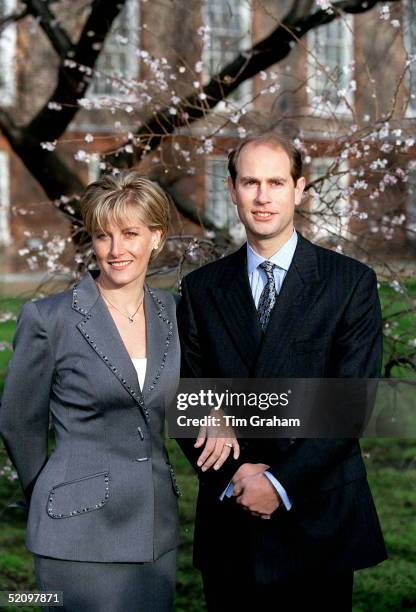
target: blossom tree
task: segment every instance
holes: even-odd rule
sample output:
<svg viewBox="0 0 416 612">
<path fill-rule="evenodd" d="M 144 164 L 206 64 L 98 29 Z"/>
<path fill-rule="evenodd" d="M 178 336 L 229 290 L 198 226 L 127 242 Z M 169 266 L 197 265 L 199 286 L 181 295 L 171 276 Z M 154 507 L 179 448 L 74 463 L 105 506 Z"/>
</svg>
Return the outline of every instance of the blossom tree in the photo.
<svg viewBox="0 0 416 612">
<path fill-rule="evenodd" d="M 296 0 L 284 2 L 262 1 L 247 5 L 248 13 L 255 11 L 267 24 L 259 36 L 254 36 L 215 71 L 207 64 L 205 51 L 217 33 L 195 15 L 207 10 L 205 2 L 191 8 L 181 0 L 173 1 L 171 12 L 180 15 L 188 34 L 192 32 L 192 44 L 161 45 L 156 16 L 163 15 L 163 3 L 141 1 L 151 21 L 140 24 L 141 34 L 151 42 L 146 46 L 117 31 L 118 45 L 126 46 L 141 64 L 140 78 L 106 72 L 100 66 L 100 56 L 118 16 L 129 0 L 114 3 L 101 0 L 24 0 L 0 22 L 5 33 L 11 24 L 32 28 L 36 36 L 41 32 L 55 58 L 48 69 L 50 86 L 36 111 L 20 122 L 15 112 L 0 106 L 0 131 L 51 202 L 72 224 L 71 245 L 65 237 L 48 237 L 35 256 L 28 247 L 20 251 L 34 268 L 43 254 L 50 270 L 62 269 L 61 254 L 74 244 L 76 267 L 89 264 L 89 250 L 78 213 L 79 196 L 86 184 L 86 170 L 98 160 L 99 171 L 116 172 L 121 168 L 136 166 L 159 180 L 172 196 L 179 218 L 187 220 L 192 232 L 179 229 L 168 241 L 169 257 L 156 272 L 178 270 L 178 279 L 184 263 L 202 263 L 231 247 L 241 234 L 238 224 L 221 229 L 180 185 L 198 175 L 204 160 L 213 153 L 225 155 L 238 139 L 261 129 L 286 129 L 303 153 L 308 184 L 305 202 L 299 211 L 299 227 L 315 240 L 373 263 L 387 281 L 391 307 L 386 307 L 385 331 L 390 344 L 386 372 L 399 364 L 415 368 L 415 338 L 403 321 L 414 307 L 396 267 L 384 261 L 385 244 L 413 243 L 414 222 L 405 211 L 413 183 L 414 122 L 408 110 L 415 107 L 413 89 L 415 56 L 399 43 L 409 34 L 412 2 L 397 0 L 386 3 L 375 0 Z M 363 53 L 341 68 L 336 59 L 331 65 L 323 64 L 319 48 L 324 28 L 337 24 L 352 34 L 352 19 L 356 18 Z M 74 137 L 67 131 L 83 118 L 95 116 L 113 131 L 107 148 L 90 131 Z M 389 57 L 383 76 L 385 88 L 380 81 L 383 45 L 364 36 L 369 24 L 374 35 L 379 30 L 395 53 Z M 92 82 L 110 82 L 115 95 L 90 95 Z M 237 4 L 228 2 L 230 20 Z M 68 155 L 68 141 L 77 146 Z"/>
</svg>

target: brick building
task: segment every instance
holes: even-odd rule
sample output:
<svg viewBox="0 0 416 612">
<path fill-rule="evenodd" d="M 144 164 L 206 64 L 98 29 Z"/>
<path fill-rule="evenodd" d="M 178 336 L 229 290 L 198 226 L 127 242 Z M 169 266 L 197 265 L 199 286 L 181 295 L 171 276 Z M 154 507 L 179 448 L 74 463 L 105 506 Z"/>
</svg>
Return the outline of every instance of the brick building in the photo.
<svg viewBox="0 0 416 612">
<path fill-rule="evenodd" d="M 349 250 L 361 257 L 376 252 L 385 258 L 411 259 L 416 226 L 416 166 L 412 165 L 414 149 L 410 139 L 416 118 L 416 62 L 405 64 L 416 57 L 416 8 L 413 0 L 381 5 L 360 15 L 347 15 L 312 30 L 298 42 L 284 60 L 243 83 L 228 100 L 220 102 L 206 117 L 164 138 L 160 147 L 141 162 L 140 168 L 168 186 L 185 208 L 195 208 L 221 234 L 241 235 L 225 184 L 227 151 L 239 138 L 256 129 L 282 129 L 298 139 L 305 150 L 305 172 L 310 183 L 321 178 L 306 198 L 297 222 L 304 232 L 335 247 L 342 238 L 351 239 Z M 235 57 L 269 34 L 283 17 L 292 3 L 266 0 L 261 4 L 228 0 L 167 3 L 127 0 L 105 43 L 85 99 L 78 114 L 56 146 L 69 167 L 86 183 L 99 175 L 101 154 L 119 145 L 148 115 L 151 108 L 175 105 L 175 96 L 183 97 L 199 87 Z M 70 268 L 73 256 L 70 239 L 71 223 L 52 204 L 0 133 L 0 270 L 11 273 L 31 269 L 45 269 L 47 260 L 57 262 L 60 257 Z M 57 57 L 36 21 L 27 17 L 2 29 L 0 37 L 0 107 L 10 113 L 17 124 L 27 122 L 47 101 L 56 81 Z M 63 24 L 74 41 L 79 36 L 86 13 L 86 2 L 62 0 L 51 4 L 58 20 Z M 355 155 L 350 155 L 355 133 L 368 135 L 373 123 L 373 132 L 384 129 L 382 156 L 370 137 L 366 162 L 374 171 L 362 177 L 362 144 Z M 174 231 L 202 235 L 199 227 L 179 214 L 174 214 Z M 0 13 L 4 16 L 18 10 L 18 0 L 1 0 Z M 406 174 L 406 181 L 396 180 L 398 168 Z M 379 185 L 389 168 L 392 178 Z M 385 223 L 387 230 L 378 233 L 376 225 Z M 351 207 L 356 211 L 351 221 Z"/>
</svg>

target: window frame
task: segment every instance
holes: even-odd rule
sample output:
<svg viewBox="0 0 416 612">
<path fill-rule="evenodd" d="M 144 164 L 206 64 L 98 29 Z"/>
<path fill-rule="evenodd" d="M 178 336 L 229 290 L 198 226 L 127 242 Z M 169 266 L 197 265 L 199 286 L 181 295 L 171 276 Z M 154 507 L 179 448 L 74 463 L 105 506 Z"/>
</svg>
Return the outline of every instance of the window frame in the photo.
<svg viewBox="0 0 416 612">
<path fill-rule="evenodd" d="M 101 59 L 105 53 L 112 53 L 113 48 L 112 45 L 117 45 L 119 49 L 124 49 L 127 69 L 127 74 L 122 77 L 127 80 L 135 80 L 139 78 L 140 61 L 136 52 L 139 48 L 140 38 L 139 34 L 140 28 L 139 24 L 140 20 L 140 9 L 138 0 L 127 0 L 122 10 L 118 16 L 114 21 L 98 58 L 88 90 L 87 95 L 89 99 L 110 98 L 115 98 L 128 101 L 132 96 L 115 91 L 111 91 L 111 85 L 106 83 L 106 79 L 114 76 L 118 79 L 118 68 L 116 71 L 112 68 L 112 74 L 106 74 L 100 66 Z M 118 33 L 120 27 L 118 23 L 120 16 L 124 20 L 128 30 L 128 43 L 125 45 L 115 41 L 115 37 Z M 96 90 L 97 84 L 103 80 L 109 90 L 104 92 Z M 135 51 L 130 51 L 133 46 Z"/>
<path fill-rule="evenodd" d="M 403 24 L 404 28 L 403 35 L 403 44 L 407 57 L 411 55 L 416 55 L 416 24 L 414 20 L 416 19 L 416 9 L 409 0 L 405 0 L 404 7 L 404 15 Z M 416 58 L 409 67 L 407 83 L 408 87 L 408 102 L 405 115 L 408 118 L 412 118 L 416 117 Z M 413 24 L 413 28 L 411 28 L 411 24 Z M 412 99 L 412 95 L 415 97 Z"/>
<path fill-rule="evenodd" d="M 232 60 L 224 55 L 224 61 L 219 63 L 214 66 L 211 60 L 212 52 L 212 33 L 214 29 L 208 17 L 210 13 L 207 9 L 212 9 L 215 2 L 225 4 L 230 4 L 230 0 L 203 0 L 201 7 L 201 17 L 203 25 L 210 28 L 209 40 L 203 44 L 201 58 L 203 65 L 202 75 L 205 83 L 214 75 L 218 73 Z M 249 3 L 245 1 L 240 2 L 236 1 L 237 7 L 243 26 L 240 35 L 235 38 L 239 40 L 238 50 L 232 57 L 234 58 L 239 53 L 252 47 L 252 16 Z M 243 83 L 229 96 L 225 99 L 234 106 L 236 110 L 240 108 L 249 106 L 253 96 L 253 79 L 248 79 Z M 220 101 L 216 106 L 216 110 L 224 111 L 224 101 Z M 225 37 L 230 38 L 230 34 L 227 28 L 223 28 Z M 219 32 L 217 26 L 214 31 Z"/>
<path fill-rule="evenodd" d="M 16 72 L 14 62 L 16 54 L 17 34 L 17 27 L 16 23 L 9 23 L 0 34 L 0 70 L 4 78 L 4 82 L 0 87 L 0 94 L 3 106 L 6 107 L 12 106 L 15 102 L 16 96 Z M 5 5 L 5 11 L 2 16 L 14 12 L 17 6 L 17 0 L 3 0 Z"/>
<path fill-rule="evenodd" d="M 214 155 L 207 157 L 205 164 L 205 208 L 204 212 L 207 219 L 219 230 L 228 230 L 236 225 L 240 222 L 237 213 L 236 207 L 233 203 L 226 184 L 227 176 L 227 158 L 222 155 Z M 214 213 L 218 206 L 219 199 L 214 195 L 221 193 L 215 188 L 216 182 L 220 180 L 216 174 L 216 169 L 221 165 L 224 169 L 224 190 L 226 206 L 222 210 L 223 221 L 218 225 L 217 218 Z"/>
<path fill-rule="evenodd" d="M 336 106 L 330 101 L 323 105 L 318 109 L 312 105 L 312 98 L 320 94 L 320 82 L 325 78 L 323 74 L 318 74 L 318 71 L 322 73 L 322 68 L 328 65 L 326 57 L 323 57 L 321 52 L 314 47 L 314 43 L 317 39 L 320 33 L 326 28 L 330 28 L 342 24 L 344 35 L 341 42 L 338 46 L 344 56 L 341 68 L 342 74 L 342 78 L 346 83 L 340 82 L 337 91 L 341 89 L 346 89 L 346 98 L 349 105 L 354 108 L 354 92 L 346 87 L 351 80 L 349 76 L 343 72 L 343 69 L 349 66 L 354 59 L 354 16 L 344 14 L 328 24 L 323 25 L 308 32 L 307 37 L 307 51 L 308 55 L 307 64 L 307 103 L 309 111 L 315 116 L 322 117 L 339 117 L 348 116 L 351 112 L 344 98 L 339 98 Z M 330 80 L 326 76 L 324 91 L 328 85 L 333 86 Z"/>
<path fill-rule="evenodd" d="M 5 247 L 9 246 L 12 242 L 11 238 L 10 219 L 10 156 L 8 152 L 4 150 L 0 150 L 0 246 Z"/>
<path fill-rule="evenodd" d="M 332 241 L 338 236 L 345 238 L 350 238 L 349 221 L 345 225 L 342 222 L 339 228 L 339 223 L 332 226 L 324 220 L 319 227 L 319 223 L 314 222 L 314 213 L 313 206 L 314 198 L 313 193 L 309 193 L 309 209 L 310 217 L 308 216 L 309 222 L 312 228 L 320 227 L 314 237 L 317 241 L 321 239 Z M 316 167 L 323 164 L 328 169 L 334 162 L 334 157 L 324 155 L 312 159 L 309 168 L 309 181 L 311 182 L 323 174 L 319 172 Z M 347 161 L 343 161 L 338 166 L 338 172 L 343 172 L 339 179 L 341 189 L 349 187 L 349 165 Z M 339 212 L 342 219 L 344 210 L 347 211 L 349 207 L 349 198 L 345 197 L 339 204 Z"/>
</svg>

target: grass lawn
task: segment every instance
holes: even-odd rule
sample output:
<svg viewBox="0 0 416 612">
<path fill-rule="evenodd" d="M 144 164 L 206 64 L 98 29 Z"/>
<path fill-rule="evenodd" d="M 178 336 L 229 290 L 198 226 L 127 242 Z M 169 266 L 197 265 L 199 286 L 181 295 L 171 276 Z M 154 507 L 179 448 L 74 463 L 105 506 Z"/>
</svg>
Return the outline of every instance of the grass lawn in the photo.
<svg viewBox="0 0 416 612">
<path fill-rule="evenodd" d="M 356 573 L 354 595 L 354 612 L 375 612 L 403 610 L 416 610 L 416 458 L 416 440 L 363 440 L 363 448 L 371 486 L 382 525 L 390 557 L 388 561 L 376 567 Z M 200 612 L 204 610 L 202 590 L 199 574 L 192 566 L 192 543 L 196 488 L 196 478 L 175 442 L 169 440 L 170 454 L 175 467 L 182 492 L 180 500 L 181 522 L 181 542 L 179 554 L 176 612 Z M 2 528 L 0 535 L 0 590 L 35 589 L 32 557 L 24 548 L 24 532 L 25 520 L 23 511 L 17 508 L 5 509 L 8 504 L 20 498 L 19 486 L 2 477 L 0 481 L 0 509 Z M 23 608 L 27 610 L 38 610 L 38 608 Z"/>
<path fill-rule="evenodd" d="M 416 440 L 368 439 L 362 442 L 370 483 L 378 510 L 390 557 L 388 561 L 374 568 L 356 573 L 354 596 L 354 612 L 374 612 L 404 610 L 416 610 Z M 21 499 L 19 484 L 7 479 L 7 468 L 5 452 L 0 449 L 0 519 L 2 527 L 0 534 L 0 590 L 35 589 L 32 558 L 24 546 L 25 515 L 22 509 L 9 506 Z M 180 500 L 181 522 L 181 543 L 179 551 L 178 584 L 175 611 L 180 612 L 200 612 L 205 610 L 199 573 L 192 567 L 192 545 L 196 490 L 196 477 L 174 441 L 169 441 L 169 450 L 183 494 Z M 386 342 L 389 356 L 415 337 L 414 316 L 409 310 L 409 298 L 384 285 L 380 291 L 384 314 L 406 311 L 401 315 L 392 318 L 398 322 L 393 328 L 393 337 Z M 11 342 L 15 325 L 13 321 L 0 323 L 0 342 Z M 22 300 L 2 298 L 0 302 L 0 311 L 18 312 Z M 10 355 L 8 351 L 0 351 L 0 381 L 4 378 L 5 369 Z M 416 281 L 405 285 L 413 297 L 416 293 Z M 402 368 L 396 368 L 392 373 L 395 377 L 403 375 Z M 35 607 L 23 607 L 24 610 L 41 610 Z"/>
</svg>

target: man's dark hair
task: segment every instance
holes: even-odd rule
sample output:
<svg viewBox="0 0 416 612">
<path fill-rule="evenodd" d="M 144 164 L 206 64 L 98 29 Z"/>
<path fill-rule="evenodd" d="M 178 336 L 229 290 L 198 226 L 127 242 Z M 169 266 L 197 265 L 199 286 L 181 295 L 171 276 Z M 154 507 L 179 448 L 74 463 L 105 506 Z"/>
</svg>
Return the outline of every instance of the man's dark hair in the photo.
<svg viewBox="0 0 416 612">
<path fill-rule="evenodd" d="M 241 141 L 236 148 L 229 153 L 228 158 L 228 170 L 233 183 L 235 185 L 237 174 L 237 163 L 242 150 L 245 146 L 252 143 L 257 144 L 268 144 L 281 149 L 288 155 L 290 162 L 290 169 L 293 180 L 296 186 L 297 181 L 302 175 L 302 158 L 301 153 L 287 136 L 273 132 L 268 132 L 258 135 L 250 136 Z"/>
</svg>

